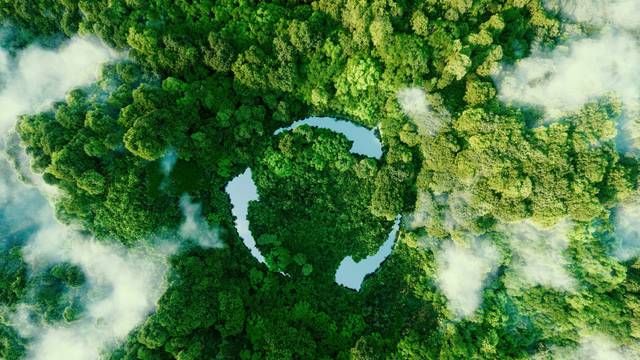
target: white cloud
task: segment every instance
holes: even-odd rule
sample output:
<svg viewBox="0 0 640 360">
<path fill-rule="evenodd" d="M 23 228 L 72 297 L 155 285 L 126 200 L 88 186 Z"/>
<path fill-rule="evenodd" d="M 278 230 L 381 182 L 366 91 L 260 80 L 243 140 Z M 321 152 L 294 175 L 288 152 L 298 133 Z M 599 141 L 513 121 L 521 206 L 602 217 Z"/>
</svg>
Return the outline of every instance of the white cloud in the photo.
<svg viewBox="0 0 640 360">
<path fill-rule="evenodd" d="M 421 88 L 413 87 L 415 88 L 405 88 L 398 91 L 397 96 L 398 102 L 402 110 L 418 127 L 419 132 L 426 135 L 435 135 L 449 120 L 449 114 L 444 111 L 435 110 L 430 102 L 425 91 Z"/>
<path fill-rule="evenodd" d="M 560 11 L 563 16 L 578 22 L 593 24 L 601 26 L 606 25 L 623 28 L 629 30 L 640 28 L 640 16 L 637 15 L 640 13 L 640 3 L 636 0 L 546 0 L 545 4 L 547 8 Z"/>
<path fill-rule="evenodd" d="M 93 38 L 74 37 L 58 49 L 43 49 L 37 46 L 31 46 L 18 52 L 14 59 L 3 49 L 0 49 L 0 152 L 5 150 L 5 137 L 16 122 L 19 115 L 46 109 L 55 101 L 62 99 L 67 92 L 73 88 L 87 85 L 96 81 L 100 64 L 115 59 L 119 56 Z M 47 216 L 43 214 L 46 203 L 35 190 L 24 186 L 17 180 L 10 166 L 5 162 L 4 157 L 0 157 L 0 207 L 4 212 L 3 223 L 12 225 L 16 231 L 32 222 L 38 222 Z M 26 172 L 24 158 L 19 158 L 19 164 L 22 178 L 30 181 L 51 196 L 51 188 L 45 186 L 41 180 L 21 172 Z M 24 156 L 23 152 L 17 156 Z"/>
<path fill-rule="evenodd" d="M 617 146 L 620 151 L 639 154 L 640 146 L 640 46 L 638 38 L 640 2 L 636 0 L 546 0 L 547 8 L 559 11 L 562 16 L 583 23 L 593 25 L 597 28 L 588 34 L 576 27 L 565 26 L 567 40 L 550 51 L 534 46 L 530 57 L 521 60 L 514 66 L 507 66 L 493 76 L 498 88 L 498 98 L 514 105 L 528 105 L 540 108 L 545 111 L 546 121 L 556 120 L 570 112 L 575 112 L 587 103 L 605 96 L 613 96 L 622 101 L 622 115 L 618 120 L 618 131 Z"/>
<path fill-rule="evenodd" d="M 546 7 L 560 11 L 561 16 L 580 22 L 600 27 L 592 34 L 581 34 L 573 36 L 549 52 L 534 48 L 530 57 L 521 60 L 514 66 L 504 68 L 495 77 L 501 100 L 517 105 L 529 105 L 541 108 L 546 112 L 546 120 L 554 120 L 568 113 L 577 111 L 587 103 L 605 96 L 612 96 L 622 101 L 622 115 L 617 121 L 618 134 L 617 139 L 618 150 L 640 154 L 640 44 L 638 31 L 640 27 L 640 0 L 546 0 Z M 612 254 L 621 260 L 628 260 L 640 254 L 640 233 L 636 229 L 636 219 L 640 214 L 638 205 L 622 205 L 617 210 L 615 234 L 619 244 Z M 569 284 L 567 277 L 545 265 L 539 267 L 539 274 L 554 274 L 559 278 L 538 277 L 538 281 L 554 287 L 563 288 L 562 284 Z M 542 265 L 542 258 L 533 262 Z M 530 280 L 536 277 L 529 276 Z"/>
<path fill-rule="evenodd" d="M 31 340 L 28 346 L 29 358 L 37 360 L 72 360 L 97 359 L 99 354 L 104 348 L 123 340 L 134 327 L 141 323 L 153 309 L 165 289 L 166 258 L 175 251 L 175 247 L 167 244 L 146 248 L 127 249 L 120 245 L 103 243 L 80 235 L 52 219 L 48 224 L 41 224 L 41 229 L 23 250 L 25 260 L 32 268 L 37 269 L 54 263 L 67 262 L 77 265 L 83 270 L 89 287 L 84 303 L 85 311 L 80 319 L 69 324 L 59 323 L 52 325 L 33 323 L 23 313 L 29 310 L 23 306 L 13 318 L 14 325 L 21 335 Z"/>
<path fill-rule="evenodd" d="M 578 346 L 573 348 L 567 347 L 553 349 L 553 358 L 560 360 L 636 360 L 640 359 L 640 354 L 635 350 L 628 347 L 621 346 L 617 344 L 610 338 L 601 334 L 593 334 L 582 338 Z M 537 358 L 541 358 L 539 355 Z"/>
<path fill-rule="evenodd" d="M 8 69 L 9 61 L 9 57 L 7 53 L 4 49 L 0 49 L 0 84 L 2 83 L 3 79 L 6 75 Z"/>
<path fill-rule="evenodd" d="M 590 25 L 588 30 L 565 23 L 562 43 L 550 51 L 534 45 L 531 56 L 521 60 L 514 66 L 505 66 L 494 75 L 500 99 L 513 105 L 528 105 L 540 108 L 546 113 L 545 121 L 554 121 L 570 112 L 575 112 L 587 103 L 606 96 L 622 101 L 622 115 L 617 120 L 617 133 L 616 144 L 619 151 L 632 155 L 640 155 L 640 44 L 639 40 L 640 20 L 640 2 L 636 0 L 545 0 L 545 7 L 559 12 L 562 17 Z"/>
<path fill-rule="evenodd" d="M 48 325 L 31 321 L 29 315 L 29 307 L 23 304 L 11 318 L 12 324 L 22 335 L 30 340 L 27 351 L 30 359 L 41 360 L 82 360 L 96 359 L 104 348 L 123 340 L 132 329 L 143 321 L 152 310 L 165 289 L 166 258 L 175 251 L 175 247 L 165 243 L 144 248 L 127 249 L 120 245 L 103 243 L 81 235 L 72 229 L 57 222 L 47 200 L 33 187 L 18 182 L 13 176 L 13 172 L 4 161 L 0 162 L 0 208 L 7 216 L 1 218 L 4 224 L 17 231 L 26 226 L 34 226 L 39 229 L 29 240 L 23 250 L 24 260 L 34 271 L 59 262 L 69 262 L 79 266 L 83 271 L 87 280 L 88 292 L 83 298 L 85 310 L 82 318 L 69 324 L 63 323 Z"/>
<path fill-rule="evenodd" d="M 34 322 L 28 315 L 30 310 L 27 305 L 21 304 L 11 318 L 13 324 L 20 333 L 31 340 L 27 347 L 28 358 L 38 360 L 89 360 L 97 359 L 103 349 L 125 338 L 154 308 L 165 287 L 166 258 L 176 249 L 168 245 L 129 249 L 113 244 L 102 243 L 84 236 L 57 222 L 47 200 L 33 187 L 21 183 L 8 163 L 0 156 L 0 217 L 3 227 L 11 231 L 18 231 L 25 227 L 36 227 L 37 231 L 24 248 L 25 260 L 33 270 L 63 261 L 78 265 L 84 271 L 89 292 L 83 297 L 85 310 L 82 317 L 74 322 L 49 325 Z M 70 40 L 58 49 L 52 50 L 33 46 L 19 52 L 15 58 L 9 58 L 5 52 L 0 51 L 0 138 L 5 137 L 21 114 L 44 111 L 74 88 L 88 85 L 96 80 L 100 64 L 119 57 L 96 40 L 76 37 Z M 23 164 L 18 164 L 21 172 L 27 171 Z M 32 181 L 32 174 L 21 174 Z M 4 141 L 0 141 L 0 150 L 4 150 Z"/>
<path fill-rule="evenodd" d="M 615 213 L 615 235 L 617 243 L 613 251 L 613 255 L 623 262 L 631 259 L 640 255 L 640 205 L 632 203 L 628 204 L 623 204 L 617 207 Z"/>
<path fill-rule="evenodd" d="M 169 185 L 171 172 L 172 172 L 178 159 L 178 154 L 176 150 L 171 148 L 166 151 L 164 155 L 160 160 L 160 169 L 163 174 L 163 178 L 160 185 L 160 190 L 166 190 Z"/>
<path fill-rule="evenodd" d="M 415 229 L 422 228 L 428 226 L 429 222 L 438 215 L 437 209 L 437 205 L 432 196 L 428 191 L 420 190 L 417 195 L 414 212 L 406 218 L 406 222 L 410 229 Z"/>
<path fill-rule="evenodd" d="M 475 241 L 468 246 L 463 246 L 450 241 L 443 245 L 437 256 L 437 284 L 448 300 L 448 306 L 451 312 L 460 318 L 472 316 L 482 302 L 482 292 L 488 278 L 497 268 L 500 257 L 498 250 L 490 243 Z"/>
<path fill-rule="evenodd" d="M 524 221 L 513 224 L 506 224 L 502 226 L 503 230 L 507 235 L 513 255 L 511 266 L 518 276 L 518 280 L 529 286 L 541 285 L 556 289 L 569 291 L 575 288 L 576 282 L 567 269 L 570 263 L 564 253 L 569 244 L 568 234 L 572 226 L 571 222 L 565 221 L 561 222 L 550 228 L 543 228 L 530 221 Z"/>
<path fill-rule="evenodd" d="M 625 33 L 610 32 L 594 38 L 575 39 L 557 47 L 552 52 L 534 51 L 532 56 L 521 60 L 513 67 L 507 67 L 496 77 L 500 100 L 522 105 L 530 105 L 543 108 L 549 118 L 557 118 L 569 111 L 578 111 L 585 103 L 609 94 L 614 94 L 622 99 L 625 104 L 636 109 L 640 93 L 640 46 L 635 38 Z"/>
<path fill-rule="evenodd" d="M 486 209 L 483 204 L 474 204 L 472 201 L 472 195 L 468 192 L 458 190 L 446 195 L 446 200 L 448 208 L 444 213 L 444 225 L 446 230 L 451 234 L 457 233 L 460 235 L 472 231 L 476 226 L 477 218 L 485 213 Z"/>
<path fill-rule="evenodd" d="M 29 226 L 35 222 L 38 223 L 48 215 L 48 211 L 43 207 L 48 206 L 47 202 L 36 189 L 22 185 L 15 177 L 13 170 L 7 162 L 0 156 L 0 217 L 1 221 L 5 226 L 9 226 L 13 231 L 18 231 Z"/>
<path fill-rule="evenodd" d="M 175 149 L 169 149 L 162 158 L 160 162 L 161 168 L 162 171 L 165 177 L 168 177 L 173 169 L 177 161 L 178 157 L 178 155 Z"/>
<path fill-rule="evenodd" d="M 220 248 L 224 246 L 219 236 L 219 230 L 215 228 L 210 227 L 206 219 L 202 218 L 201 208 L 201 204 L 192 202 L 191 198 L 186 194 L 181 197 L 180 203 L 185 219 L 179 230 L 180 235 L 185 239 L 191 239 L 196 241 L 202 248 Z"/>
<path fill-rule="evenodd" d="M 100 64 L 117 59 L 118 55 L 109 49 L 94 38 L 74 37 L 58 49 L 43 49 L 37 46 L 31 46 L 19 52 L 15 61 L 8 60 L 5 52 L 6 78 L 0 97 L 0 134 L 5 131 L 14 124 L 19 115 L 43 110 L 51 106 L 54 101 L 62 99 L 69 90 L 90 84 L 96 80 Z"/>
</svg>

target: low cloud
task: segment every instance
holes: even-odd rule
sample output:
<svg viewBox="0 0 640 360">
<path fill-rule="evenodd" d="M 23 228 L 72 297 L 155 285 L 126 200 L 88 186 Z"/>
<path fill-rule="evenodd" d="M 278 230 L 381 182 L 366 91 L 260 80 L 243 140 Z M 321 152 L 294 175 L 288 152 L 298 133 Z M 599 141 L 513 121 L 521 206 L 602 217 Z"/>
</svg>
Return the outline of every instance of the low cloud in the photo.
<svg viewBox="0 0 640 360">
<path fill-rule="evenodd" d="M 611 253 L 621 261 L 626 261 L 631 259 L 640 255 L 640 204 L 633 203 L 619 205 L 615 211 L 615 232 L 616 243 Z"/>
<path fill-rule="evenodd" d="M 35 224 L 41 223 L 42 219 L 47 217 L 49 212 L 46 208 L 48 203 L 36 188 L 24 186 L 15 176 L 13 169 L 4 158 L 0 155 L 0 229 L 2 232 L 0 239 L 4 236 L 19 232 L 31 227 Z M 0 249 L 5 245 L 13 245 L 0 243 Z"/>
<path fill-rule="evenodd" d="M 161 169 L 165 177 L 168 177 L 172 171 L 177 161 L 178 157 L 178 155 L 175 149 L 169 149 L 161 159 L 160 164 Z"/>
<path fill-rule="evenodd" d="M 496 248 L 489 243 L 477 240 L 466 246 L 461 245 L 450 241 L 446 242 L 437 254 L 437 282 L 440 289 L 448 300 L 448 308 L 456 317 L 461 318 L 472 316 L 482 303 L 482 292 L 488 279 L 497 269 L 500 258 L 500 254 Z"/>
<path fill-rule="evenodd" d="M 46 324 L 35 321 L 38 317 L 29 316 L 33 310 L 27 305 L 19 304 L 15 313 L 10 316 L 11 324 L 22 336 L 29 340 L 27 348 L 29 359 L 42 360 L 81 360 L 98 359 L 101 351 L 125 339 L 129 332 L 144 320 L 151 311 L 166 288 L 165 279 L 168 258 L 177 248 L 167 242 L 158 241 L 155 245 L 128 249 L 116 243 L 101 242 L 83 235 L 57 221 L 48 202 L 36 188 L 18 181 L 13 170 L 6 161 L 0 159 L 0 213 L 4 215 L 0 224 L 11 232 L 17 232 L 27 228 L 35 230 L 23 248 L 24 259 L 33 273 L 58 263 L 68 262 L 81 267 L 87 282 L 87 293 L 82 296 L 84 312 L 79 320 L 69 323 Z"/>
<path fill-rule="evenodd" d="M 160 169 L 163 174 L 163 178 L 160 185 L 160 190 L 166 190 L 170 183 L 170 176 L 176 163 L 178 159 L 178 154 L 176 150 L 171 148 L 166 151 L 164 155 L 160 160 Z"/>
<path fill-rule="evenodd" d="M 447 195 L 446 199 L 448 208 L 444 213 L 444 225 L 446 230 L 452 235 L 457 233 L 459 235 L 466 233 L 474 233 L 477 226 L 477 219 L 481 216 L 485 214 L 487 210 L 483 204 L 473 203 L 471 193 L 457 190 Z"/>
<path fill-rule="evenodd" d="M 88 85 L 96 81 L 100 65 L 109 61 L 119 58 L 119 55 L 105 46 L 96 39 L 88 37 L 74 37 L 57 49 L 44 49 L 38 46 L 30 46 L 11 57 L 5 49 L 0 49 L 0 153 L 0 214 L 4 212 L 3 225 L 11 224 L 15 231 L 31 223 L 37 223 L 45 216 L 41 213 L 48 203 L 39 195 L 37 189 L 52 197 L 56 192 L 44 183 L 41 178 L 33 175 L 30 170 L 24 149 L 19 148 L 15 134 L 12 129 L 20 115 L 46 110 L 56 101 L 63 99 L 66 93 L 74 88 Z M 38 189 L 22 186 L 21 181 L 35 185 Z M 18 170 L 18 177 L 11 169 Z M 12 153 L 11 157 L 6 155 Z"/>
<path fill-rule="evenodd" d="M 4 49 L 0 49 L 0 85 L 2 85 L 6 78 L 8 69 L 9 61 L 9 57 L 7 53 Z"/>
<path fill-rule="evenodd" d="M 636 0 L 546 0 L 545 5 L 548 9 L 558 11 L 565 17 L 577 22 L 593 24 L 600 26 L 608 25 L 629 30 L 640 28 L 640 16 L 637 15 L 640 13 L 640 3 Z"/>
<path fill-rule="evenodd" d="M 507 235 L 509 244 L 512 250 L 513 257 L 511 267 L 517 275 L 517 281 L 522 282 L 524 286 L 534 286 L 539 285 L 565 291 L 573 290 L 576 286 L 576 281 L 567 269 L 570 264 L 565 252 L 569 244 L 568 236 L 573 224 L 567 221 L 561 222 L 550 228 L 543 228 L 528 220 L 513 224 L 506 224 L 502 226 L 503 232 Z"/>
<path fill-rule="evenodd" d="M 516 66 L 506 68 L 495 78 L 499 89 L 499 98 L 508 103 L 533 106 L 542 108 L 549 119 L 557 118 L 568 112 L 579 110 L 584 104 L 609 94 L 614 94 L 622 99 L 625 104 L 636 109 L 640 90 L 640 48 L 636 39 L 627 33 L 610 32 L 593 38 L 575 39 L 557 47 L 552 52 L 534 51 L 532 56 L 519 61 Z"/>
<path fill-rule="evenodd" d="M 640 17 L 636 16 L 640 9 L 640 2 L 633 0 L 548 0 L 545 5 L 550 9 L 559 11 L 561 16 L 597 27 L 592 33 L 585 33 L 575 27 L 567 27 L 567 40 L 550 51 L 534 46 L 530 57 L 521 60 L 513 66 L 505 66 L 494 75 L 499 99 L 509 104 L 530 106 L 543 110 L 547 122 L 556 120 L 572 112 L 576 112 L 588 103 L 604 97 L 622 100 L 622 115 L 617 120 L 618 134 L 617 143 L 619 151 L 637 153 L 640 148 L 640 48 L 637 31 L 640 27 Z"/>
<path fill-rule="evenodd" d="M 439 214 L 437 203 L 429 192 L 421 190 L 417 194 L 414 212 L 406 217 L 406 223 L 409 228 L 414 230 L 419 228 L 423 228 L 428 226 L 430 222 L 434 220 Z"/>
<path fill-rule="evenodd" d="M 205 218 L 202 217 L 201 204 L 193 202 L 189 195 L 184 194 L 181 198 L 180 203 L 185 219 L 180 227 L 179 232 L 180 236 L 185 239 L 190 239 L 196 241 L 202 248 L 223 248 L 223 243 L 220 238 L 218 229 L 210 226 Z"/>
<path fill-rule="evenodd" d="M 122 341 L 134 327 L 141 323 L 155 307 L 158 300 L 166 288 L 165 275 L 167 267 L 167 257 L 175 251 L 175 247 L 167 243 L 147 248 L 127 249 L 120 245 L 113 243 L 106 244 L 83 236 L 58 223 L 51 217 L 49 224 L 41 224 L 41 228 L 23 250 L 25 260 L 32 269 L 39 269 L 56 263 L 67 262 L 77 265 L 83 270 L 87 281 L 88 288 L 84 303 L 85 310 L 80 319 L 70 323 L 57 323 L 53 325 L 34 323 L 28 315 L 29 309 L 22 305 L 12 319 L 13 325 L 22 336 L 30 340 L 28 347 L 29 359 L 42 360 L 98 359 L 101 351 Z"/>
<path fill-rule="evenodd" d="M 27 349 L 29 359 L 96 360 L 102 351 L 124 339 L 154 308 L 165 287 L 164 279 L 167 266 L 167 258 L 176 248 L 158 241 L 157 245 L 128 249 L 116 244 L 95 241 L 56 221 L 47 199 L 42 194 L 42 180 L 29 172 L 26 157 L 7 135 L 20 115 L 48 110 L 55 101 L 63 99 L 66 93 L 74 88 L 85 86 L 95 81 L 101 64 L 120 57 L 95 39 L 74 37 L 57 49 L 43 49 L 33 45 L 9 57 L 3 49 L 0 53 L 0 145 L 3 155 L 0 159 L 0 227 L 4 234 L 29 229 L 25 234 L 32 233 L 23 249 L 24 259 L 33 271 L 61 262 L 68 262 L 78 266 L 84 271 L 88 292 L 82 297 L 84 310 L 80 319 L 69 323 L 42 324 L 29 315 L 34 310 L 26 304 L 20 304 L 10 318 L 14 327 L 28 340 Z M 11 157 L 5 159 L 4 154 L 12 152 Z M 27 185 L 20 178 L 32 184 Z"/>
<path fill-rule="evenodd" d="M 640 359 L 640 353 L 635 349 L 625 346 L 621 346 L 615 343 L 613 339 L 601 334 L 595 334 L 583 337 L 577 347 L 565 347 L 552 349 L 551 353 L 554 359 L 563 360 L 636 360 Z M 545 356 L 536 356 L 537 359 L 548 358 Z"/>
<path fill-rule="evenodd" d="M 31 46 L 19 52 L 15 58 L 8 58 L 6 54 L 0 56 L 6 63 L 4 74 L 3 88 L 0 92 L 0 133 L 4 133 L 8 128 L 12 127 L 19 115 L 45 110 L 51 106 L 53 102 L 62 99 L 69 90 L 90 84 L 97 79 L 97 73 L 101 64 L 112 60 L 116 60 L 119 56 L 94 38 L 86 37 L 74 37 L 57 49 L 44 49 L 38 46 Z"/>
<path fill-rule="evenodd" d="M 424 135 L 434 135 L 449 122 L 449 114 L 444 110 L 436 109 L 433 105 L 425 91 L 421 88 L 413 87 L 415 88 L 405 88 L 398 91 L 397 96 L 398 102 L 404 114 L 412 120 L 416 125 L 420 133 Z"/>
</svg>

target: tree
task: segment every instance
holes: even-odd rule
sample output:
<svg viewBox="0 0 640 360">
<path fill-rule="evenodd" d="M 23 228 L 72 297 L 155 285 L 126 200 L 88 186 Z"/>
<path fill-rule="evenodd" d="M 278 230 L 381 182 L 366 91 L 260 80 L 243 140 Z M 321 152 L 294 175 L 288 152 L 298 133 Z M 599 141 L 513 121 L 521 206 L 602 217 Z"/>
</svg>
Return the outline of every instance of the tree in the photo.
<svg viewBox="0 0 640 360">
<path fill-rule="evenodd" d="M 6 254 L 0 258 L 0 284 L 3 284 L 0 288 L 0 303 L 10 307 L 15 305 L 24 293 L 27 279 L 27 268 L 22 257 L 22 252 L 19 247 L 15 247 L 8 250 Z"/>
</svg>

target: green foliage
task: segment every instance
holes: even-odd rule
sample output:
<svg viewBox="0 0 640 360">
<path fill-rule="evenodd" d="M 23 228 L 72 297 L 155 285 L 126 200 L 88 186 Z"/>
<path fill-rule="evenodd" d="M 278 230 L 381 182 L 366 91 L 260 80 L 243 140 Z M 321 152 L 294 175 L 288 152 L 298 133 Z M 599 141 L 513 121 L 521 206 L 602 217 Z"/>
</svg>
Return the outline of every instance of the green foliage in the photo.
<svg viewBox="0 0 640 360">
<path fill-rule="evenodd" d="M 632 182 L 618 182 L 618 176 L 634 171 L 635 165 L 622 161 L 615 148 L 613 121 L 619 114 L 608 112 L 606 103 L 588 105 L 578 113 L 570 116 L 558 123 L 531 129 L 526 127 L 523 114 L 498 108 L 491 112 L 483 108 L 466 109 L 453 123 L 454 132 L 444 132 L 433 138 L 426 138 L 421 145 L 424 156 L 421 186 L 434 193 L 458 191 L 469 193 L 472 204 L 483 205 L 485 214 L 489 213 L 502 221 L 515 221 L 531 217 L 542 224 L 552 224 L 567 216 L 577 221 L 590 221 L 612 204 L 613 199 L 625 197 L 633 187 Z"/>
<path fill-rule="evenodd" d="M 80 317 L 83 310 L 81 303 L 83 289 L 81 288 L 85 282 L 84 274 L 80 268 L 69 263 L 60 263 L 36 274 L 29 281 L 28 287 L 33 294 L 31 300 L 36 310 L 35 314 L 40 317 L 44 321 L 51 324 L 62 320 L 69 322 L 77 320 Z"/>
<path fill-rule="evenodd" d="M 24 293 L 27 279 L 27 270 L 26 265 L 23 261 L 21 249 L 17 246 L 6 251 L 0 259 L 0 304 L 7 306 L 14 306 Z"/>
<path fill-rule="evenodd" d="M 375 252 L 385 239 L 392 224 L 388 221 L 376 219 L 371 210 L 376 184 L 376 168 L 372 169 L 369 177 L 359 177 L 356 170 L 357 160 L 349 151 L 350 143 L 342 136 L 337 136 L 329 130 L 302 127 L 274 138 L 273 144 L 265 150 L 265 156 L 252 168 L 260 194 L 260 202 L 250 204 L 249 216 L 253 233 L 258 239 L 258 245 L 267 258 L 267 263 L 272 270 L 282 271 L 294 276 L 308 276 L 316 281 L 334 282 L 333 276 L 341 260 L 346 256 L 351 255 L 359 259 Z M 400 209 L 396 210 L 390 220 L 395 218 Z M 314 256 L 322 252 L 322 257 Z"/>
<path fill-rule="evenodd" d="M 77 287 L 81 286 L 85 283 L 85 279 L 84 274 L 81 269 L 68 263 L 63 263 L 55 265 L 51 268 L 50 273 L 52 276 L 61 281 L 66 285 L 72 287 Z"/>
<path fill-rule="evenodd" d="M 0 357 L 3 359 L 11 360 L 23 358 L 26 354 L 26 348 L 25 350 L 26 341 L 20 337 L 14 329 L 7 325 L 3 324 L 3 320 L 0 324 Z"/>
<path fill-rule="evenodd" d="M 621 264 L 608 255 L 609 210 L 637 192 L 637 161 L 616 152 L 614 119 L 621 116 L 611 98 L 595 102 L 553 124 L 543 124 L 531 109 L 518 110 L 499 104 L 490 73 L 500 63 L 511 63 L 527 55 L 531 42 L 552 43 L 559 34 L 559 25 L 538 0 L 306 1 L 5 1 L 0 1 L 0 18 L 30 30 L 13 40 L 20 47 L 34 35 L 94 34 L 118 50 L 128 49 L 132 60 L 105 65 L 97 84 L 71 92 L 49 112 L 22 116 L 16 128 L 36 171 L 62 192 L 55 205 L 59 220 L 80 224 L 103 241 L 115 240 L 130 245 L 173 232 L 182 220 L 178 199 L 186 192 L 202 203 L 202 215 L 221 229 L 225 249 L 184 249 L 172 258 L 168 286 L 156 309 L 109 358 L 114 359 L 380 359 L 526 359 L 540 349 L 577 343 L 577 331 L 598 330 L 629 343 L 640 337 L 639 264 Z M 577 224 L 567 251 L 578 286 L 572 295 L 539 286 L 524 290 L 505 282 L 508 264 L 503 264 L 483 294 L 484 304 L 473 318 L 453 322 L 436 283 L 435 250 L 441 240 L 485 236 L 502 245 L 498 225 L 527 219 L 546 226 L 567 218 Z M 45 322 L 74 321 L 82 317 L 81 295 L 86 281 L 80 268 L 62 263 L 29 275 L 18 248 L 0 256 L 0 303 L 10 308 L 20 301 L 30 304 Z M 404 226 L 393 253 L 357 294 L 334 283 L 334 272 L 345 255 L 360 260 L 379 248 L 397 215 L 414 211 L 427 214 L 414 229 Z M 341 116 L 371 128 L 379 126 L 386 153 L 381 161 L 352 154 L 347 139 L 330 131 L 304 127 L 272 137 L 274 130 L 314 113 Z M 266 267 L 253 260 L 235 232 L 224 184 L 248 167 L 253 169 L 261 200 L 250 205 L 251 229 L 266 259 Z M 422 134 L 397 105 L 398 89 L 417 86 L 440 100 L 452 119 L 434 136 Z M 24 354 L 23 339 L 0 323 L 0 358 L 17 359 Z M 178 158 L 173 169 L 162 168 L 163 157 L 174 150 Z"/>
</svg>

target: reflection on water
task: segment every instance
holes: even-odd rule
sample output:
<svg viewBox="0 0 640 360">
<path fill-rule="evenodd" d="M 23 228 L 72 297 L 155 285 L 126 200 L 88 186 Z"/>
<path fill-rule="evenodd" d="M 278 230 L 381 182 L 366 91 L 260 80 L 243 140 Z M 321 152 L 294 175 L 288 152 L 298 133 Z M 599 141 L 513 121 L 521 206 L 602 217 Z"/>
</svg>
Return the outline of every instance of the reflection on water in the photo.
<svg viewBox="0 0 640 360">
<path fill-rule="evenodd" d="M 343 259 L 336 273 L 336 283 L 355 290 L 359 290 L 364 279 L 368 275 L 376 271 L 385 259 L 390 255 L 397 236 L 401 217 L 398 216 L 388 237 L 384 244 L 378 250 L 375 254 L 367 257 L 359 262 L 355 262 L 351 256 L 348 256 Z"/>
<path fill-rule="evenodd" d="M 335 119 L 330 117 L 312 117 L 294 122 L 291 126 L 279 129 L 273 134 L 276 135 L 282 132 L 288 131 L 304 125 L 331 130 L 344 135 L 354 143 L 350 151 L 355 154 L 359 154 L 372 157 L 377 159 L 381 158 L 383 153 L 381 141 L 376 135 L 375 130 L 371 130 L 348 121 Z"/>
<path fill-rule="evenodd" d="M 265 259 L 261 252 L 256 246 L 256 242 L 249 228 L 248 213 L 249 201 L 258 201 L 259 197 L 255 183 L 252 178 L 252 169 L 248 169 L 228 183 L 226 191 L 230 197 L 232 205 L 232 213 L 236 219 L 235 223 L 237 231 L 243 242 L 258 261 L 265 263 Z M 374 130 L 370 130 L 350 122 L 327 117 L 312 117 L 294 122 L 291 126 L 277 130 L 274 135 L 291 130 L 303 125 L 327 129 L 344 135 L 354 143 L 350 152 L 380 159 L 382 155 L 382 145 Z M 351 256 L 345 257 L 338 268 L 335 278 L 337 283 L 352 289 L 359 290 L 364 278 L 375 271 L 390 254 L 399 230 L 400 216 L 398 216 L 388 238 L 375 254 L 356 263 Z"/>
<path fill-rule="evenodd" d="M 230 197 L 232 205 L 232 215 L 236 218 L 235 225 L 238 233 L 244 243 L 250 250 L 252 255 L 259 261 L 264 263 L 265 259 L 258 248 L 249 228 L 248 213 L 249 201 L 258 201 L 259 199 L 257 188 L 252 178 L 252 172 L 249 167 L 245 172 L 239 175 L 227 184 L 226 191 Z"/>
</svg>

